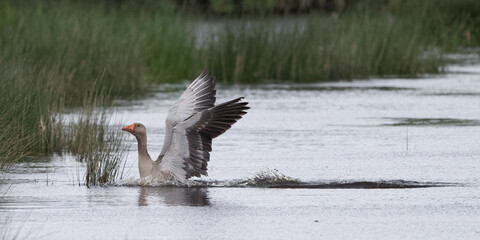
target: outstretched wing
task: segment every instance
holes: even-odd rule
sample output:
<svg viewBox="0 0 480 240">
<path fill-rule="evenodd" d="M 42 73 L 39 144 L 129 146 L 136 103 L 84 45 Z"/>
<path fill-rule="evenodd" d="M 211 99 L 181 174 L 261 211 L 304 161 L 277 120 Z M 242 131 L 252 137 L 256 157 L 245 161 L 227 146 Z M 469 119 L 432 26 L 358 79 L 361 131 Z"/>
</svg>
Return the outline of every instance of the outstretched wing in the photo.
<svg viewBox="0 0 480 240">
<path fill-rule="evenodd" d="M 176 125 L 193 115 L 206 109 L 213 107 L 216 99 L 215 81 L 215 77 L 205 69 L 189 86 L 172 106 L 169 111 L 165 122 L 166 128 L 164 143 L 160 155 L 158 159 L 164 156 L 172 143 L 173 130 Z"/>
<path fill-rule="evenodd" d="M 247 102 L 239 102 L 243 98 L 238 98 L 202 111 L 179 123 L 173 128 L 171 144 L 159 165 L 160 170 L 166 172 L 170 172 L 176 179 L 181 180 L 194 176 L 207 175 L 207 164 L 209 160 L 209 153 L 211 150 L 212 139 L 222 134 L 227 130 L 245 114 L 247 109 Z"/>
</svg>

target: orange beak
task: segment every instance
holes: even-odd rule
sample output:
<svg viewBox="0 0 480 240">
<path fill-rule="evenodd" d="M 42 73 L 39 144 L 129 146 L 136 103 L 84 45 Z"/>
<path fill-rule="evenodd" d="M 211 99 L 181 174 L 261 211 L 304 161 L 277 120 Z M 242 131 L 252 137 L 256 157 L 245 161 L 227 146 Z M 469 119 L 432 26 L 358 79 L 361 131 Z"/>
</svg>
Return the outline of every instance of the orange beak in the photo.
<svg viewBox="0 0 480 240">
<path fill-rule="evenodd" d="M 127 131 L 128 132 L 133 133 L 135 125 L 136 124 L 132 124 L 123 128 L 122 129 L 123 131 Z"/>
</svg>

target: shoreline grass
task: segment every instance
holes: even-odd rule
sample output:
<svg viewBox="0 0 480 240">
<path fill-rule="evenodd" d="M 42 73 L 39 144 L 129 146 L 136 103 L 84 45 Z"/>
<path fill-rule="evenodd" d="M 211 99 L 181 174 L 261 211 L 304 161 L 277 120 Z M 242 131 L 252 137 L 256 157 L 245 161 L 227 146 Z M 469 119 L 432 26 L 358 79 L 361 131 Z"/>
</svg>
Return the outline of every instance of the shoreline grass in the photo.
<svg viewBox="0 0 480 240">
<path fill-rule="evenodd" d="M 95 19 L 83 18 L 82 14 L 72 6 L 66 7 L 65 3 L 59 3 L 60 11 L 51 10 L 51 3 L 34 3 L 30 6 L 9 2 L 0 2 L 0 8 L 0 98 L 0 120 L 5 126 L 0 135 L 0 169 L 7 169 L 24 157 L 70 152 L 91 166 L 91 161 L 101 165 L 98 181 L 87 172 L 84 179 L 87 185 L 108 183 L 116 179 L 116 162 L 121 162 L 124 152 L 120 150 L 122 138 L 108 128 L 103 113 L 79 117 L 79 121 L 85 121 L 85 117 L 93 119 L 101 117 L 102 136 L 95 139 L 84 137 L 98 133 L 92 132 L 100 129 L 83 124 L 67 124 L 61 114 L 66 108 L 79 106 L 86 110 L 101 106 L 110 106 L 115 99 L 131 97 L 143 93 L 147 87 L 138 58 L 140 54 L 130 47 L 134 41 L 112 41 L 120 35 L 121 29 L 115 28 L 107 32 L 102 28 L 98 28 Z M 101 14 L 100 10 L 91 14 Z"/>
<path fill-rule="evenodd" d="M 472 0 L 446 1 L 393 1 L 380 4 L 374 1 L 362 1 L 344 12 L 331 14 L 311 13 L 296 17 L 270 15 L 254 18 L 217 19 L 176 9 L 172 1 L 136 3 L 131 1 L 115 4 L 74 1 L 55 2 L 44 0 L 30 4 L 6 2 L 1 4 L 4 10 L 0 12 L 1 46 L 10 52 L 6 59 L 16 56 L 28 57 L 30 65 L 38 67 L 47 66 L 59 72 L 62 77 L 61 86 L 64 90 L 65 105 L 77 106 L 85 92 L 111 92 L 111 96 L 126 98 L 146 91 L 149 83 L 173 82 L 191 78 L 206 67 L 214 71 L 222 83 L 256 83 L 266 80 L 279 82 L 284 81 L 308 82 L 396 75 L 414 77 L 420 74 L 441 72 L 446 62 L 443 55 L 447 52 L 457 51 L 461 47 L 478 46 L 480 42 L 480 19 L 475 14 L 480 12 L 480 3 Z"/>
</svg>

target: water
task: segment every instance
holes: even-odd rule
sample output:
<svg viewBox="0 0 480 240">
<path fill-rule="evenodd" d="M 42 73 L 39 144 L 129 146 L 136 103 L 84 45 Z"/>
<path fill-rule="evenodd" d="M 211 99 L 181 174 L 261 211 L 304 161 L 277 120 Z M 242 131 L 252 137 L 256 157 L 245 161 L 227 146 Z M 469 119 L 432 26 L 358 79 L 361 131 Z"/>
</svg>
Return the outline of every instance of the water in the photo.
<svg viewBox="0 0 480 240">
<path fill-rule="evenodd" d="M 219 86 L 218 103 L 239 96 L 245 96 L 251 107 L 248 114 L 225 134 L 214 140 L 208 177 L 193 180 L 187 186 L 156 185 L 148 181 L 139 181 L 136 166 L 136 150 L 134 138 L 129 138 L 132 148 L 128 158 L 126 179 L 114 186 L 87 188 L 79 184 L 85 168 L 68 156 L 36 159 L 22 164 L 12 172 L 2 174 L 0 181 L 0 233 L 4 238 L 35 239 L 213 239 L 217 238 L 312 239 L 479 239 L 480 232 L 480 65 L 450 66 L 447 74 L 430 76 L 419 79 L 376 79 L 339 83 Z M 135 122 L 144 122 L 148 131 L 150 155 L 155 158 L 160 151 L 164 133 L 163 124 L 168 109 L 183 90 L 184 85 L 166 85 L 160 87 L 147 99 L 120 103 L 118 114 L 124 119 L 125 125 Z"/>
</svg>

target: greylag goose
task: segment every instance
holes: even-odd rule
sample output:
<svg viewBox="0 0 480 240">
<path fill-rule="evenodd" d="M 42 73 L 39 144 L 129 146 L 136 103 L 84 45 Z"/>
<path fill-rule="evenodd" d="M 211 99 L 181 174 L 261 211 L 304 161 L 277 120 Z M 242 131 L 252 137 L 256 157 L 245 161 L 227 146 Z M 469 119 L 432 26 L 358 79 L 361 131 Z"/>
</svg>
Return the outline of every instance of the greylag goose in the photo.
<svg viewBox="0 0 480 240">
<path fill-rule="evenodd" d="M 159 156 L 154 162 L 147 151 L 147 140 L 146 129 L 144 125 L 140 123 L 134 123 L 121 129 L 130 133 L 137 138 L 138 146 L 138 166 L 141 178 L 149 176 L 157 180 L 174 180 L 183 181 L 193 176 L 199 177 L 203 175 L 207 176 L 207 166 L 212 148 L 212 139 L 217 137 L 225 132 L 245 114 L 249 107 L 247 106 L 248 102 L 242 102 L 243 97 L 237 98 L 215 106 L 216 95 L 215 82 L 215 78 L 205 69 L 188 87 L 170 109 L 165 122 L 166 126 L 165 137 L 163 146 Z"/>
</svg>

